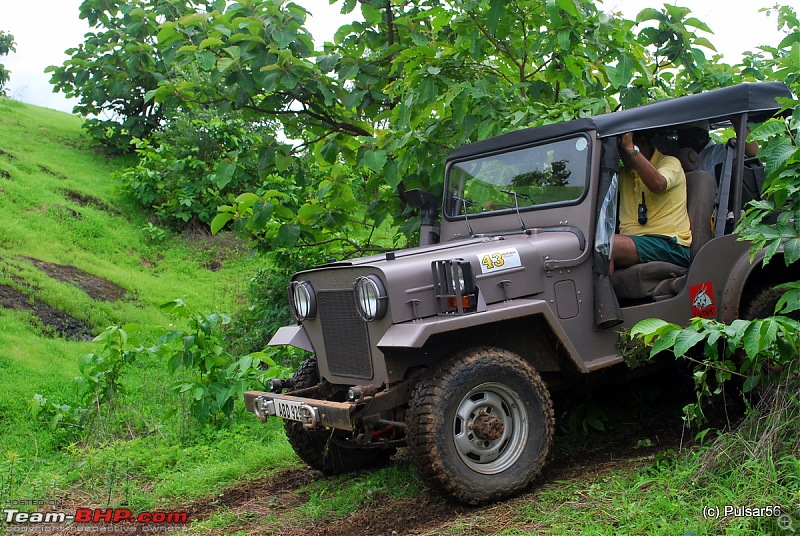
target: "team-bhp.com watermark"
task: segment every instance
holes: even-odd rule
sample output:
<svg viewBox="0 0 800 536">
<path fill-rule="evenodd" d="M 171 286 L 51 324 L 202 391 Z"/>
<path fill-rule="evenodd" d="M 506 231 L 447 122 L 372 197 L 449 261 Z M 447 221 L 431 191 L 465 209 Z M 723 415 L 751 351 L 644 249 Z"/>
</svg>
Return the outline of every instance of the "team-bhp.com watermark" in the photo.
<svg viewBox="0 0 800 536">
<path fill-rule="evenodd" d="M 32 511 L 23 511 L 18 508 L 0 508 L 0 519 L 5 524 L 4 529 L 9 533 L 45 533 L 63 531 L 65 524 L 71 524 L 70 530 L 91 533 L 157 533 L 170 532 L 184 527 L 189 521 L 187 512 L 149 512 L 133 513 L 130 509 L 118 508 L 77 508 L 75 512 L 53 511 L 48 512 Z"/>
</svg>

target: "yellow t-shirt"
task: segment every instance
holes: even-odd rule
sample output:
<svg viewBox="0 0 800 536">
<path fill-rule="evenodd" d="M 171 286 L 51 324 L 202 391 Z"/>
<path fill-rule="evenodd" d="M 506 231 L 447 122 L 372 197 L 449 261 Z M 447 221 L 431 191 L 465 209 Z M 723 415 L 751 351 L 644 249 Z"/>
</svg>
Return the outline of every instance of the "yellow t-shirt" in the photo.
<svg viewBox="0 0 800 536">
<path fill-rule="evenodd" d="M 635 168 L 623 168 L 620 174 L 620 230 L 622 234 L 638 236 L 649 234 L 657 234 L 676 238 L 679 245 L 690 246 L 692 237 L 687 209 L 686 178 L 679 160 L 671 156 L 665 156 L 656 150 L 650 161 L 667 181 L 667 189 L 660 193 L 651 192 L 644 184 Z M 642 200 L 642 193 L 644 193 L 648 216 L 648 222 L 643 226 L 638 221 L 638 207 Z"/>
</svg>

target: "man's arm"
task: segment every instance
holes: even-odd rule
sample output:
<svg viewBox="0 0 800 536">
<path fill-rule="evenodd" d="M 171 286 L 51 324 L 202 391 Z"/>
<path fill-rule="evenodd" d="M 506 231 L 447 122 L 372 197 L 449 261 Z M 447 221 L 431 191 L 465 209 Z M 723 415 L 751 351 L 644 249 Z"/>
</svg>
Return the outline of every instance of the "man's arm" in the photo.
<svg viewBox="0 0 800 536">
<path fill-rule="evenodd" d="M 652 155 L 652 148 L 649 148 L 649 157 L 640 151 L 636 155 L 630 156 L 634 151 L 633 134 L 629 132 L 623 135 L 621 139 L 620 146 L 623 152 L 623 158 L 626 162 L 635 167 L 642 181 L 649 190 L 654 193 L 660 193 L 666 191 L 668 184 L 667 180 L 649 160 Z"/>
<path fill-rule="evenodd" d="M 748 157 L 755 157 L 759 149 L 759 145 L 757 141 L 753 140 L 748 142 L 746 140 L 745 151 L 745 155 Z M 738 139 L 739 134 L 738 129 L 738 121 L 732 119 L 733 127 Z M 745 128 L 745 140 L 750 133 L 750 129 L 747 125 Z"/>
</svg>

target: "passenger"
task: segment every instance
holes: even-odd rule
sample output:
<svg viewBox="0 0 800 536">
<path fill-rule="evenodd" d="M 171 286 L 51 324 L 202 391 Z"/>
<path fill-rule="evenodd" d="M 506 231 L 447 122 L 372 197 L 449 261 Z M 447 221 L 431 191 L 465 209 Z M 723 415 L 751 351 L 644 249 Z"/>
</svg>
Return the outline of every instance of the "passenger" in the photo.
<svg viewBox="0 0 800 536">
<path fill-rule="evenodd" d="M 719 179 L 721 172 L 717 168 L 725 162 L 727 149 L 735 144 L 735 138 L 726 143 L 714 143 L 709 136 L 710 124 L 707 120 L 694 122 L 678 130 L 678 144 L 682 147 L 688 147 L 694 149 L 699 157 L 695 170 L 700 171 L 707 171 L 713 174 Z M 745 154 L 748 158 L 756 156 L 759 146 L 756 141 L 746 142 Z M 738 138 L 738 121 L 732 120 L 735 131 Z M 746 136 L 751 132 L 747 128 Z"/>
<path fill-rule="evenodd" d="M 614 234 L 611 262 L 611 274 L 615 267 L 626 267 L 640 263 L 654 261 L 664 261 L 684 267 L 688 267 L 690 260 L 691 233 L 687 207 L 686 178 L 679 160 L 675 157 L 663 155 L 653 147 L 650 134 L 644 131 L 626 133 L 620 139 L 620 149 L 624 165 L 620 173 L 620 234 Z"/>
</svg>

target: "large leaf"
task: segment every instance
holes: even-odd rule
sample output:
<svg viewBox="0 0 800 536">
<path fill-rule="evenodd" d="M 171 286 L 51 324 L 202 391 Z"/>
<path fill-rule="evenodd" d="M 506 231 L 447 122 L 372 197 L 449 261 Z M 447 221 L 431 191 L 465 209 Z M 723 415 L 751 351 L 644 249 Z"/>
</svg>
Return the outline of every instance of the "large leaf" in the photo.
<svg viewBox="0 0 800 536">
<path fill-rule="evenodd" d="M 215 216 L 211 223 L 210 228 L 212 235 L 218 233 L 232 218 L 233 220 L 234 215 L 229 213 L 220 213 Z"/>
<path fill-rule="evenodd" d="M 365 152 L 363 159 L 363 164 L 373 171 L 380 172 L 386 164 L 388 157 L 387 151 L 381 150 L 369 150 Z"/>
</svg>

